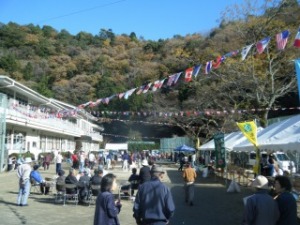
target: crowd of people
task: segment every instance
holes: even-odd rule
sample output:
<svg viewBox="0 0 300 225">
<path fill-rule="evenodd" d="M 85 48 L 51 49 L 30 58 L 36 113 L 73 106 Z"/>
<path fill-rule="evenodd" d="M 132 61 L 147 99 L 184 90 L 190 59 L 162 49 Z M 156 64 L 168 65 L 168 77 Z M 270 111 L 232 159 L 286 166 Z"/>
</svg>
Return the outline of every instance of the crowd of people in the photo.
<svg viewBox="0 0 300 225">
<path fill-rule="evenodd" d="M 56 191 L 69 192 L 66 194 L 79 193 L 79 202 L 86 203 L 91 193 L 91 185 L 97 185 L 101 187 L 92 195 L 97 196 L 94 218 L 94 225 L 107 224 L 120 224 L 118 217 L 122 207 L 120 199 L 115 199 L 113 193 L 117 188 L 117 178 L 114 174 L 109 172 L 109 161 L 106 156 L 106 163 L 91 153 L 86 156 L 81 153 L 70 155 L 71 161 L 70 168 L 66 177 L 61 165 L 63 159 L 59 151 L 53 160 L 57 176 L 56 181 Z M 135 167 L 131 167 L 131 174 L 127 177 L 130 184 L 130 195 L 134 197 L 133 216 L 138 225 L 157 225 L 168 224 L 175 211 L 175 207 L 172 195 L 168 187 L 162 182 L 165 172 L 162 168 L 145 157 L 141 160 L 139 168 Z M 280 175 L 275 176 L 271 183 L 265 175 L 259 175 L 252 181 L 251 185 L 255 190 L 254 194 L 244 199 L 244 211 L 243 220 L 240 224 L 247 225 L 255 224 L 262 225 L 283 225 L 285 224 L 294 225 L 298 224 L 297 219 L 297 206 L 295 196 L 291 193 L 292 185 L 288 176 Z M 51 166 L 44 163 L 40 164 L 36 164 L 31 168 L 32 161 L 28 157 L 17 167 L 17 173 L 19 180 L 19 191 L 17 201 L 17 206 L 28 206 L 28 198 L 30 191 L 31 179 L 40 184 L 40 188 L 41 194 L 49 194 L 49 187 L 43 177 L 38 171 L 41 166 L 46 170 Z M 187 206 L 194 206 L 195 181 L 196 183 L 197 174 L 194 168 L 193 160 L 187 160 L 182 167 L 182 177 L 184 184 L 184 195 Z M 122 161 L 132 160 L 129 154 L 125 153 Z M 75 184 L 73 189 L 66 189 L 64 184 Z M 128 170 L 126 163 L 121 165 L 123 170 Z M 43 162 L 47 162 L 45 158 Z"/>
</svg>

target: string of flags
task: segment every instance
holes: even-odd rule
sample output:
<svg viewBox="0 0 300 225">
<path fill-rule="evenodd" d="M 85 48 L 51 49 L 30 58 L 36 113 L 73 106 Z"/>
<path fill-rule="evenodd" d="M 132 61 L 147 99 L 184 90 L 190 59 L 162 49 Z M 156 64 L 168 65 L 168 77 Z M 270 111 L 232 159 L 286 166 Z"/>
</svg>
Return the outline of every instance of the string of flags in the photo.
<svg viewBox="0 0 300 225">
<path fill-rule="evenodd" d="M 98 121 L 103 122 L 118 121 L 126 123 L 132 122 L 135 123 L 149 124 L 167 126 L 173 126 L 175 125 L 170 123 L 164 122 L 151 122 L 140 120 L 130 120 L 118 119 L 107 118 L 107 116 L 128 116 L 143 117 L 152 116 L 161 118 L 180 117 L 197 117 L 201 115 L 210 116 L 225 116 L 229 114 L 241 114 L 257 112 L 268 111 L 279 111 L 296 110 L 300 110 L 300 107 L 290 107 L 286 108 L 275 108 L 243 109 L 232 109 L 220 111 L 220 110 L 209 109 L 202 111 L 194 110 L 190 110 L 175 112 L 168 112 L 148 111 L 150 112 L 143 111 L 139 112 L 129 111 L 93 111 L 87 111 L 92 115 L 97 118 Z M 71 117 L 76 116 L 77 111 L 73 110 L 64 110 L 59 113 L 48 113 L 45 108 L 31 107 L 26 109 L 18 104 L 13 104 L 12 109 L 32 119 L 47 119 Z"/>
<path fill-rule="evenodd" d="M 92 108 L 100 104 L 108 104 L 113 99 L 123 99 L 127 100 L 134 92 L 138 95 L 147 93 L 149 91 L 155 92 L 156 91 L 164 86 L 169 87 L 175 86 L 178 82 L 181 77 L 184 76 L 182 80 L 185 82 L 190 82 L 197 77 L 200 72 L 202 65 L 195 65 L 195 66 L 188 68 L 184 71 L 170 75 L 168 77 L 145 84 L 139 87 L 136 87 L 121 93 L 117 93 L 105 98 L 101 98 L 95 101 L 90 101 L 85 103 L 78 106 L 78 108 L 84 108 L 88 107 Z M 237 57 L 240 53 L 242 61 L 246 59 L 251 49 L 255 44 L 256 50 L 256 54 L 262 54 L 265 50 L 271 41 L 271 37 L 266 37 L 256 43 L 251 44 L 244 47 L 240 50 L 235 50 L 228 53 L 222 56 L 218 56 L 215 60 L 211 60 L 205 63 L 203 70 L 204 74 L 209 74 L 213 70 L 219 68 L 222 63 L 229 57 Z M 285 30 L 275 35 L 276 46 L 279 51 L 284 50 L 287 44 L 290 34 L 290 30 Z M 300 28 L 299 28 L 295 37 L 294 41 L 293 46 L 300 49 Z"/>
<path fill-rule="evenodd" d="M 119 137 L 129 139 L 130 137 L 122 135 L 118 135 L 105 133 L 100 133 L 104 136 L 108 136 Z M 143 136 L 142 139 L 155 139 L 160 140 L 160 138 L 155 137 L 151 137 Z"/>
<path fill-rule="evenodd" d="M 108 116 L 130 116 L 145 117 L 149 116 L 160 117 L 172 117 L 176 116 L 185 117 L 195 116 L 206 115 L 217 115 L 222 116 L 232 114 L 241 114 L 258 112 L 269 111 L 281 111 L 296 110 L 300 110 L 300 107 L 290 107 L 286 108 L 260 108 L 254 109 L 256 108 L 248 109 L 236 109 L 222 110 L 207 109 L 203 111 L 195 110 L 188 110 L 176 112 L 169 112 L 147 111 L 143 111 L 139 112 L 129 111 L 89 111 L 89 113 L 96 117 L 100 117 L 102 118 Z"/>
</svg>

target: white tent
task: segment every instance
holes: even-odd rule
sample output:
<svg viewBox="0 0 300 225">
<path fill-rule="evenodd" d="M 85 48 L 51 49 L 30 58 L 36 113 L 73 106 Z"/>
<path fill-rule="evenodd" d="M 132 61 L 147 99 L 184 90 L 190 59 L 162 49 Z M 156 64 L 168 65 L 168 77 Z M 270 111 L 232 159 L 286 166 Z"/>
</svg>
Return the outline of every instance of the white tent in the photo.
<svg viewBox="0 0 300 225">
<path fill-rule="evenodd" d="M 108 150 L 128 150 L 128 143 L 108 143 L 105 145 L 105 149 Z"/>
<path fill-rule="evenodd" d="M 263 150 L 271 150 L 282 151 L 295 150 L 300 151 L 300 114 L 289 118 L 283 121 L 278 122 L 271 125 L 266 128 L 258 134 L 258 147 Z M 246 140 L 233 147 L 233 150 L 238 151 L 253 151 L 255 146 L 247 140 Z"/>
<path fill-rule="evenodd" d="M 235 131 L 237 132 L 228 133 L 230 134 L 225 134 L 224 137 L 225 149 L 229 151 L 232 151 L 234 146 L 237 145 L 242 142 L 246 140 L 246 138 L 241 131 Z M 212 140 L 201 146 L 200 146 L 199 150 L 215 150 L 215 146 L 213 138 Z M 258 129 L 258 134 L 264 128 L 260 127 Z"/>
</svg>

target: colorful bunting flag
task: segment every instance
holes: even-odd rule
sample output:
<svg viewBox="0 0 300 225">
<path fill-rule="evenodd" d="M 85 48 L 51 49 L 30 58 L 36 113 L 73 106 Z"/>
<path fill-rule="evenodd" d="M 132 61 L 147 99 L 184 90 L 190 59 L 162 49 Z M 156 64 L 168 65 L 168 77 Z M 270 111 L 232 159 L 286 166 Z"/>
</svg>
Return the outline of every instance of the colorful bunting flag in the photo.
<svg viewBox="0 0 300 225">
<path fill-rule="evenodd" d="M 152 87 L 152 91 L 156 91 L 156 90 L 161 88 L 165 80 L 164 78 L 163 80 L 159 80 L 155 81 Z"/>
<path fill-rule="evenodd" d="M 124 99 L 128 99 L 133 93 L 136 89 L 137 88 L 134 88 L 125 92 Z"/>
<path fill-rule="evenodd" d="M 175 74 L 169 76 L 168 83 L 167 81 L 167 86 L 171 86 L 176 84 L 182 72 Z"/>
<path fill-rule="evenodd" d="M 119 99 L 122 99 L 124 97 L 125 93 L 123 92 L 124 93 L 119 93 L 118 95 Z"/>
<path fill-rule="evenodd" d="M 153 83 L 149 83 L 146 85 L 145 86 L 142 92 L 143 93 L 145 93 L 143 94 L 147 93 L 150 88 L 152 84 Z"/>
<path fill-rule="evenodd" d="M 185 70 L 185 82 L 190 82 L 192 79 L 193 68 L 192 67 Z"/>
<path fill-rule="evenodd" d="M 277 48 L 279 50 L 284 50 L 285 47 L 287 43 L 290 32 L 287 30 L 286 30 L 282 32 L 277 34 L 276 36 Z"/>
<path fill-rule="evenodd" d="M 201 65 L 196 65 L 195 67 L 194 65 L 192 76 L 194 76 L 196 78 L 201 68 Z"/>
<path fill-rule="evenodd" d="M 234 50 L 236 51 L 232 51 L 228 53 L 227 53 L 223 56 L 225 59 L 229 57 L 232 57 L 238 55 L 239 51 L 240 50 Z"/>
<path fill-rule="evenodd" d="M 295 38 L 294 45 L 295 47 L 300 48 L 300 28 L 299 28 Z"/>
<path fill-rule="evenodd" d="M 209 74 L 212 67 L 212 61 L 208 61 L 206 64 L 205 69 L 205 74 Z"/>
<path fill-rule="evenodd" d="M 262 41 L 257 42 L 256 46 L 258 54 L 264 53 L 263 52 L 267 46 L 270 40 L 270 37 L 267 37 L 261 40 Z"/>
<path fill-rule="evenodd" d="M 249 52 L 253 45 L 252 43 L 251 45 L 245 46 L 241 51 L 242 61 L 245 60 Z"/>
<path fill-rule="evenodd" d="M 137 90 L 136 94 L 139 95 L 143 92 L 145 85 L 141 85 L 143 86 L 140 86 L 138 92 Z"/>
<path fill-rule="evenodd" d="M 226 59 L 224 57 L 218 56 L 215 61 L 212 62 L 212 67 L 215 69 L 219 68 L 220 64 Z"/>
</svg>

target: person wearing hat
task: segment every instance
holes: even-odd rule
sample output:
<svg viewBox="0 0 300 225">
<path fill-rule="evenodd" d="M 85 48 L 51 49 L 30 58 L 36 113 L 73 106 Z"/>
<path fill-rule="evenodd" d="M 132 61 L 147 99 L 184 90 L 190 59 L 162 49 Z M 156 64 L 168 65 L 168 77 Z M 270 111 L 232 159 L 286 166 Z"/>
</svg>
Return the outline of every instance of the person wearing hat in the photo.
<svg viewBox="0 0 300 225">
<path fill-rule="evenodd" d="M 28 202 L 27 204 L 29 193 L 30 195 L 30 179 L 31 167 L 30 163 L 32 162 L 31 158 L 26 158 L 23 163 L 24 164 L 19 165 L 17 169 L 17 175 L 19 179 L 19 191 L 17 201 L 17 205 L 20 206 L 28 206 Z"/>
<path fill-rule="evenodd" d="M 38 169 L 39 169 L 39 165 L 34 165 L 33 170 L 30 175 L 30 179 L 33 179 L 36 183 L 40 184 L 40 187 L 41 193 L 47 195 L 49 192 L 50 187 L 47 187 L 45 181 L 42 176 L 39 172 Z"/>
<path fill-rule="evenodd" d="M 164 176 L 164 170 L 159 166 L 153 165 L 151 169 L 151 180 L 148 181 L 139 186 L 139 187 L 134 203 L 133 211 L 133 215 L 138 225 L 149 225 L 147 224 L 156 225 L 163 225 L 168 224 L 175 211 L 175 207 L 174 203 L 173 198 L 169 189 L 166 185 L 161 182 Z"/>
<path fill-rule="evenodd" d="M 145 158 L 142 162 L 142 167 L 139 172 L 139 176 L 140 184 L 141 184 L 151 179 L 150 168 L 147 160 Z"/>
<path fill-rule="evenodd" d="M 279 217 L 279 211 L 278 206 L 274 199 L 269 195 L 268 179 L 264 176 L 258 175 L 254 180 L 251 185 L 252 187 L 256 189 L 256 193 L 246 199 L 245 204 L 244 215 L 242 224 L 247 225 L 275 225 Z"/>
</svg>

